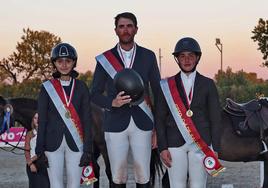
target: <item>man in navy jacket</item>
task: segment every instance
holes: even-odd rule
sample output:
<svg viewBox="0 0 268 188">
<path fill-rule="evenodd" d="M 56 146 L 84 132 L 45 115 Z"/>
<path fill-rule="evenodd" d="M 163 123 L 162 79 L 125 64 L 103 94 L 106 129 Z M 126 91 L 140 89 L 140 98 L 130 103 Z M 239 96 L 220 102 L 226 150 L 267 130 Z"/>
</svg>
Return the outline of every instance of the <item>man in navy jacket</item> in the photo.
<svg viewBox="0 0 268 188">
<path fill-rule="evenodd" d="M 97 63 L 94 75 L 91 93 L 92 95 L 92 102 L 105 109 L 105 116 L 103 124 L 103 128 L 105 132 L 105 138 L 107 145 L 108 153 L 111 165 L 113 182 L 116 187 L 125 187 L 127 179 L 127 159 L 129 148 L 131 148 L 134 161 L 134 174 L 137 187 L 148 187 L 149 183 L 150 171 L 149 167 L 150 163 L 151 149 L 152 145 L 156 145 L 156 140 L 153 132 L 154 126 L 154 120 L 151 107 L 149 100 L 149 88 L 151 88 L 155 99 L 159 88 L 160 74 L 158 68 L 155 54 L 150 50 L 139 46 L 133 41 L 138 29 L 136 17 L 131 13 L 126 12 L 117 15 L 115 18 L 115 32 L 119 39 L 119 43 L 113 48 L 96 57 Z M 144 83 L 145 91 L 144 101 L 138 105 L 131 105 L 131 97 L 123 91 L 118 93 L 114 85 L 114 76 L 118 71 L 118 66 L 120 69 L 129 68 L 135 70 L 141 77 Z"/>
</svg>

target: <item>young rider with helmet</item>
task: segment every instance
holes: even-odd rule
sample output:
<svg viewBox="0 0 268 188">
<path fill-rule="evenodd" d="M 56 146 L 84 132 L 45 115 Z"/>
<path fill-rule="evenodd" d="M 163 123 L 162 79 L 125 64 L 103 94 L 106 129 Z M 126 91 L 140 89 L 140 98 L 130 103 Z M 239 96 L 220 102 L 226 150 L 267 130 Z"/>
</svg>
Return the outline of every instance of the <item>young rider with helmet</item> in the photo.
<svg viewBox="0 0 268 188">
<path fill-rule="evenodd" d="M 90 98 L 88 89 L 85 83 L 77 79 L 78 74 L 74 69 L 77 63 L 77 53 L 74 47 L 67 43 L 59 43 L 52 49 L 51 56 L 51 61 L 56 70 L 57 71 L 52 74 L 53 78 L 43 83 L 41 89 L 38 100 L 38 104 L 39 124 L 36 149 L 36 154 L 40 156 L 45 154 L 47 156 L 49 166 L 48 171 L 50 182 L 52 188 L 64 188 L 63 180 L 64 162 L 65 162 L 67 173 L 67 187 L 77 188 L 80 187 L 80 179 L 82 172 L 82 166 L 88 166 L 91 160 L 92 145 L 91 134 L 91 127 L 92 121 L 90 105 Z"/>
<path fill-rule="evenodd" d="M 219 151 L 220 127 L 220 106 L 219 99 L 216 87 L 212 79 L 206 77 L 197 72 L 196 68 L 200 60 L 202 53 L 198 43 L 194 38 L 187 37 L 179 40 L 176 45 L 173 54 L 174 57 L 181 70 L 176 75 L 160 81 L 161 88 L 156 107 L 156 128 L 159 148 L 162 161 L 167 166 L 171 188 L 186 188 L 188 179 L 191 188 L 205 188 L 208 173 L 215 177 L 223 168 L 217 158 L 217 151 Z"/>
</svg>

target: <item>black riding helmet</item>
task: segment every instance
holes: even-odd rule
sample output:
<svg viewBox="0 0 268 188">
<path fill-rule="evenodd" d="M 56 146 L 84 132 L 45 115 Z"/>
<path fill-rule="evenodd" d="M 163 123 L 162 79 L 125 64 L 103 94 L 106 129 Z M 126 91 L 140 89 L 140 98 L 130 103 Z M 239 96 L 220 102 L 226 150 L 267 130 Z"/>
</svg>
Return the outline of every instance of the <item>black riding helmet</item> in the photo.
<svg viewBox="0 0 268 188">
<path fill-rule="evenodd" d="M 72 68 L 76 67 L 77 60 L 78 56 L 77 58 L 77 53 L 74 47 L 67 43 L 60 43 L 53 47 L 53 48 L 51 52 L 51 61 L 53 64 L 54 66 L 55 61 L 60 58 L 68 58 L 72 59 L 75 63 L 74 62 L 74 67 Z"/>
<path fill-rule="evenodd" d="M 129 95 L 132 100 L 131 100 L 130 104 L 133 105 L 138 105 L 143 101 L 144 97 L 144 85 L 143 81 L 141 77 L 136 71 L 132 69 L 126 68 L 116 74 L 114 78 L 114 84 L 116 89 L 118 93 L 122 91 L 126 91 L 124 95 Z"/>
<path fill-rule="evenodd" d="M 185 37 L 185 38 L 180 39 L 177 43 L 175 47 L 174 52 L 172 53 L 174 56 L 178 56 L 181 52 L 183 52 L 187 51 L 197 53 L 195 54 L 199 56 L 199 60 L 202 54 L 201 49 L 198 43 L 195 39 L 189 37 Z"/>
<path fill-rule="evenodd" d="M 196 69 L 196 67 L 200 59 L 202 54 L 201 49 L 197 41 L 194 39 L 190 37 L 187 37 L 180 39 L 177 43 L 175 47 L 174 52 L 172 53 L 174 56 L 175 60 L 183 72 L 187 73 L 188 72 L 194 72 Z M 198 57 L 198 58 L 195 65 L 192 70 L 188 71 L 184 70 L 179 62 L 177 58 L 179 54 L 186 51 L 195 53 Z"/>
</svg>

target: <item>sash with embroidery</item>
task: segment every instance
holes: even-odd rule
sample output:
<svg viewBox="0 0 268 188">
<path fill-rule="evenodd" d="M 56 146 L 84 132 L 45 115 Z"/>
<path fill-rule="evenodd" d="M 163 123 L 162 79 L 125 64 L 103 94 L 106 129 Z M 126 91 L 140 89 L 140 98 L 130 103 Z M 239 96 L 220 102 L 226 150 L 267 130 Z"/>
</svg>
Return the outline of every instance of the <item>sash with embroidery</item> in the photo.
<svg viewBox="0 0 268 188">
<path fill-rule="evenodd" d="M 66 101 L 64 96 L 63 89 L 59 80 L 57 79 L 53 79 L 47 81 L 43 83 L 44 87 L 49 95 L 61 117 L 66 125 L 72 136 L 79 150 L 79 151 L 83 151 L 83 132 L 82 127 L 79 116 L 78 115 L 74 107 L 71 102 L 68 107 L 66 104 Z M 75 78 L 72 83 L 75 84 Z"/>
<path fill-rule="evenodd" d="M 111 51 L 107 51 L 97 56 L 96 57 L 97 63 L 98 61 L 113 80 L 115 78 L 113 77 L 117 74 L 116 73 L 125 68 L 120 64 L 120 63 L 116 57 L 115 57 Z M 145 100 L 141 103 L 138 105 L 147 115 L 152 121 L 153 123 L 154 121 L 154 120 L 152 112 L 150 106 L 149 98 L 146 98 L 145 96 Z"/>
<path fill-rule="evenodd" d="M 202 162 L 206 170 L 210 175 L 215 176 L 219 173 L 225 169 L 220 163 L 218 159 L 214 153 L 201 137 L 196 128 L 191 118 L 186 115 L 187 110 L 182 100 L 175 82 L 175 76 L 167 79 L 161 80 L 160 84 L 166 100 L 173 117 L 174 118 L 179 130 L 181 133 L 185 141 L 195 152 L 198 157 Z"/>
</svg>

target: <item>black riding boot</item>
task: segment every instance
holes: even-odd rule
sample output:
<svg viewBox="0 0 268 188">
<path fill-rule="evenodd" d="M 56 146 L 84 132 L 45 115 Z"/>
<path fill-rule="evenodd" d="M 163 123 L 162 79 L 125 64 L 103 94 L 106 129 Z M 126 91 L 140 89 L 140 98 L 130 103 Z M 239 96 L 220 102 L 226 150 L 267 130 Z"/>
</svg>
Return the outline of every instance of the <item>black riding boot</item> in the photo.
<svg viewBox="0 0 268 188">
<path fill-rule="evenodd" d="M 136 188 L 150 188 L 150 182 L 149 182 L 145 184 L 142 184 L 136 183 Z"/>
<path fill-rule="evenodd" d="M 113 182 L 112 184 L 112 188 L 126 188 L 126 184 L 117 184 Z"/>
</svg>

